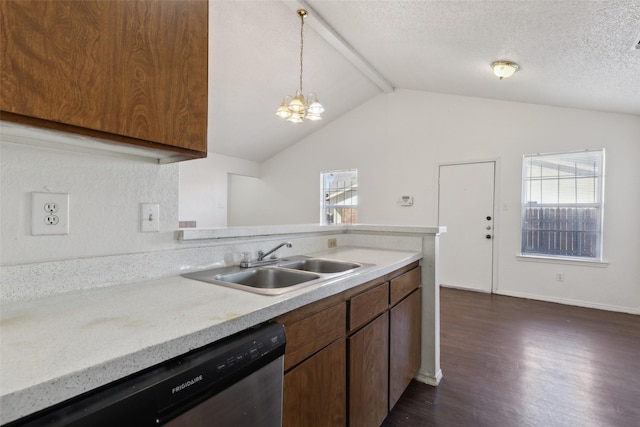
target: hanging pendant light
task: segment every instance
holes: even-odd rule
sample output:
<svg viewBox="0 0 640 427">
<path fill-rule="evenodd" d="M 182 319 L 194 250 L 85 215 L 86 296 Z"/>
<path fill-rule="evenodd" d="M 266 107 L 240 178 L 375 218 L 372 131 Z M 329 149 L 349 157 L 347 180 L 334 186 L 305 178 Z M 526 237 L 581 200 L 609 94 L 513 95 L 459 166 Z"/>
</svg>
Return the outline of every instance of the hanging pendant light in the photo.
<svg viewBox="0 0 640 427">
<path fill-rule="evenodd" d="M 316 93 L 310 93 L 305 100 L 302 87 L 303 75 L 303 46 L 304 48 L 303 38 L 304 20 L 307 15 L 307 11 L 303 9 L 299 9 L 297 13 L 300 17 L 301 21 L 300 34 L 300 72 L 299 89 L 297 89 L 294 96 L 286 95 L 276 113 L 276 115 L 293 123 L 302 123 L 305 119 L 313 121 L 322 120 L 321 114 L 324 112 L 324 107 L 319 103 Z"/>
</svg>

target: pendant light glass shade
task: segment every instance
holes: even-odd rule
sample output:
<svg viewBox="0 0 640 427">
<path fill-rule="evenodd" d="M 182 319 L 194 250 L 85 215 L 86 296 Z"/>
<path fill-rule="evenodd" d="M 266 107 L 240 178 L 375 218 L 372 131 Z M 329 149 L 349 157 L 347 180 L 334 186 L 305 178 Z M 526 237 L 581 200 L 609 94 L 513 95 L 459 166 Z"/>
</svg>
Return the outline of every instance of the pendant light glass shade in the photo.
<svg viewBox="0 0 640 427">
<path fill-rule="evenodd" d="M 303 121 L 303 117 L 302 113 L 294 112 L 293 112 L 287 120 L 290 122 L 295 123 L 302 123 Z"/>
<path fill-rule="evenodd" d="M 306 104 L 305 100 L 300 91 L 296 91 L 296 95 L 295 96 L 289 104 L 288 108 L 294 113 L 304 113 L 304 112 L 306 108 Z"/>
<path fill-rule="evenodd" d="M 307 14 L 307 10 L 301 9 L 297 11 L 301 19 L 300 36 L 301 43 L 300 46 L 300 82 L 299 87 L 294 96 L 285 96 L 282 103 L 276 112 L 276 115 L 293 123 L 301 123 L 306 119 L 313 121 L 317 121 L 322 119 L 321 115 L 324 111 L 324 107 L 320 103 L 314 93 L 309 94 L 306 100 L 303 94 L 302 89 L 303 63 L 303 45 L 304 47 L 303 37 L 304 19 Z M 291 99 L 288 105 L 286 102 L 287 98 Z"/>
<path fill-rule="evenodd" d="M 324 112 L 324 108 L 320 103 L 317 98 L 316 94 L 311 93 L 308 97 L 310 104 L 307 110 L 307 113 L 310 114 L 319 115 Z M 314 119 L 317 120 L 319 119 Z"/>
<path fill-rule="evenodd" d="M 316 121 L 322 120 L 322 118 L 320 114 L 316 114 L 309 112 L 307 112 L 305 117 L 307 120 Z"/>
<path fill-rule="evenodd" d="M 284 119 L 286 119 L 290 117 L 291 116 L 291 112 L 288 107 L 286 103 L 286 96 L 285 98 L 280 106 L 276 112 L 276 115 Z"/>
</svg>

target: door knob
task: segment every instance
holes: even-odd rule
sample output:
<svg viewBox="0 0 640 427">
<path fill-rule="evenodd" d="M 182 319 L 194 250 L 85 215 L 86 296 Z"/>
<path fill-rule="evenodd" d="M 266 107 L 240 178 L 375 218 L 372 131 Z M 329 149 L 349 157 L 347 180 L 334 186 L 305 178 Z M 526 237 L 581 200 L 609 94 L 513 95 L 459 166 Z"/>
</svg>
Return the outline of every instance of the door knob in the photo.
<svg viewBox="0 0 640 427">
<path fill-rule="evenodd" d="M 490 239 L 493 237 L 489 234 L 488 233 L 485 237 L 487 238 L 485 239 Z"/>
<path fill-rule="evenodd" d="M 493 218 L 491 216 L 487 216 L 486 219 L 488 221 L 489 221 Z"/>
</svg>

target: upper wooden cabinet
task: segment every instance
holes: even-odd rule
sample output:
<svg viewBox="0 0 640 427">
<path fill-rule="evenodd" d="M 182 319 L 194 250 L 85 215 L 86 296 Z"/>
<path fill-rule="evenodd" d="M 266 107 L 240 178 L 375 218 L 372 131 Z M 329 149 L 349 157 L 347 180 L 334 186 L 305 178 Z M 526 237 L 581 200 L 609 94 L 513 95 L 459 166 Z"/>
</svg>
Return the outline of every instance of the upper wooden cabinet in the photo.
<svg viewBox="0 0 640 427">
<path fill-rule="evenodd" d="M 1 0 L 1 62 L 0 99 L 1 119 L 14 122 L 95 137 L 112 142 L 164 150 L 176 160 L 206 156 L 207 147 L 208 63 L 208 2 L 204 0 L 159 1 L 155 0 L 55 1 Z"/>
</svg>

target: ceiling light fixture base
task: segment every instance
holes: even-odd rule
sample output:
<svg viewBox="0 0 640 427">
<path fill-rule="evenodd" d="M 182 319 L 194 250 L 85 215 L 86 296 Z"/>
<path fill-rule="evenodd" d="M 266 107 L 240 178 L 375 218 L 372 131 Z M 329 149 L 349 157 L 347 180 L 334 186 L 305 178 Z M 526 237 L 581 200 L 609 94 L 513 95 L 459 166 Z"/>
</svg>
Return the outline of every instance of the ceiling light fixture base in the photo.
<svg viewBox="0 0 640 427">
<path fill-rule="evenodd" d="M 519 65 L 514 62 L 510 61 L 502 60 L 495 61 L 491 64 L 491 68 L 492 68 L 495 75 L 501 80 L 510 77 L 519 69 Z"/>
</svg>

